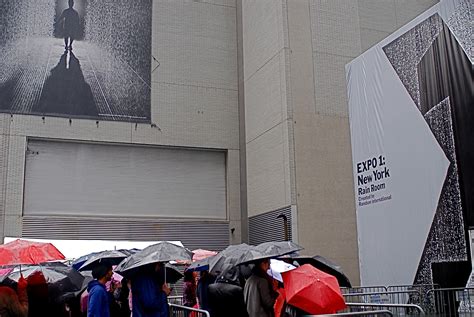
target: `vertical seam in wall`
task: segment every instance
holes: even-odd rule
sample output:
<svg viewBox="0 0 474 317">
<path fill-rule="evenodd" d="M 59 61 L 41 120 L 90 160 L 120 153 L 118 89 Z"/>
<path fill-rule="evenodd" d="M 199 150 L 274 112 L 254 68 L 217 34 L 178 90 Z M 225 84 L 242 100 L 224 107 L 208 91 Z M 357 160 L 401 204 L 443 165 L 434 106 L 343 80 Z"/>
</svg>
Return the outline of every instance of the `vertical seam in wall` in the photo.
<svg viewBox="0 0 474 317">
<path fill-rule="evenodd" d="M 286 119 L 282 120 L 282 124 L 285 120 L 287 124 L 286 134 L 286 138 L 282 134 L 283 140 L 288 139 L 288 157 L 285 157 L 284 152 L 283 153 L 285 160 L 288 160 L 288 175 L 285 175 L 285 194 L 287 193 L 286 189 L 289 188 L 289 197 L 285 197 L 285 200 L 292 204 L 292 197 L 293 185 L 292 178 L 293 170 L 290 158 L 292 156 L 293 140 L 294 142 L 291 124 L 293 115 L 293 109 L 291 101 L 291 85 L 288 83 L 291 82 L 291 63 L 289 54 L 291 53 L 290 37 L 288 15 L 288 0 L 281 0 L 282 14 L 283 42 L 283 51 L 282 49 L 283 56 L 284 84 L 283 88 L 285 91 L 285 115 Z M 288 45 L 288 51 L 285 47 L 285 39 Z M 286 133 L 283 128 L 283 133 Z M 280 86 L 281 88 L 281 81 Z"/>
<path fill-rule="evenodd" d="M 309 23 L 311 42 L 311 57 L 312 63 L 311 68 L 312 66 L 313 82 L 313 106 L 314 114 L 316 114 L 317 113 L 316 108 L 317 107 L 316 102 L 316 78 L 314 70 L 315 70 L 314 50 L 313 39 L 312 19 L 311 8 L 311 0 L 308 0 L 308 5 Z"/>
<path fill-rule="evenodd" d="M 395 30 L 399 29 L 398 28 L 398 18 L 397 9 L 396 0 L 392 0 L 393 2 L 394 7 L 395 19 Z"/>
<path fill-rule="evenodd" d="M 297 205 L 297 195 L 296 172 L 296 151 L 294 119 L 294 112 L 292 94 L 291 60 L 292 51 L 291 47 L 289 15 L 288 0 L 285 0 L 286 16 L 286 33 L 288 41 L 288 51 L 284 53 L 285 61 L 286 83 L 287 95 L 286 93 L 287 101 L 287 116 L 288 132 L 287 130 L 289 144 L 288 155 L 289 164 L 290 200 L 290 205 Z"/>
<path fill-rule="evenodd" d="M 363 52 L 362 43 L 362 38 L 361 25 L 360 20 L 361 22 L 360 15 L 360 10 L 359 1 L 357 1 L 357 14 L 358 24 L 359 42 L 359 49 L 358 55 L 359 55 Z M 347 98 L 347 105 L 346 103 L 347 109 L 347 114 L 348 112 L 348 95 Z M 347 88 L 346 89 L 347 91 Z"/>
<path fill-rule="evenodd" d="M 239 132 L 239 172 L 240 204 L 241 232 L 241 237 L 240 242 L 248 242 L 249 237 L 248 234 L 248 200 L 247 189 L 247 151 L 245 117 L 245 80 L 244 67 L 243 44 L 243 7 L 242 0 L 236 0 L 236 24 L 237 64 L 237 82 L 238 92 Z"/>
<path fill-rule="evenodd" d="M 6 133 L 4 134 L 5 138 L 5 147 L 6 149 L 4 157 L 6 161 L 4 165 L 5 167 L 5 172 L 3 176 L 2 184 L 3 198 L 1 202 L 0 202 L 3 206 L 2 219 L 2 234 L 0 242 L 4 243 L 5 231 L 6 214 L 7 188 L 8 173 L 9 169 L 8 167 L 9 163 L 10 143 L 11 132 L 10 134 L 11 119 L 12 120 L 10 117 L 6 125 L 7 125 Z"/>
</svg>

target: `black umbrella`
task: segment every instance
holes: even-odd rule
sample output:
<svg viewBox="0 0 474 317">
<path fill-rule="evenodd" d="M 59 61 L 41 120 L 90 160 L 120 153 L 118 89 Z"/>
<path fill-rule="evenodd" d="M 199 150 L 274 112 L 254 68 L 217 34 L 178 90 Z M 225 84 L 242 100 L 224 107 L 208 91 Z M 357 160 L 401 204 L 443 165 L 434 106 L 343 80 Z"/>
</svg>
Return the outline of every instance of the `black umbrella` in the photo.
<svg viewBox="0 0 474 317">
<path fill-rule="evenodd" d="M 166 274 L 166 281 L 169 283 L 174 284 L 184 276 L 177 267 L 168 263 L 165 264 Z"/>
<path fill-rule="evenodd" d="M 212 273 L 220 273 L 225 271 L 232 267 L 237 265 L 239 261 L 244 255 L 247 252 L 254 249 L 255 247 L 243 243 L 238 245 L 230 245 L 225 249 L 209 259 L 209 271 Z"/>
<path fill-rule="evenodd" d="M 124 250 L 108 250 L 106 251 L 98 252 L 90 257 L 87 261 L 83 263 L 79 270 L 82 271 L 92 270 L 95 266 L 101 263 L 106 263 L 112 265 L 117 265 L 130 255 L 135 253 L 134 251 Z"/>
<path fill-rule="evenodd" d="M 42 275 L 45 282 L 48 286 L 50 293 L 57 293 L 74 292 L 80 290 L 82 286 L 84 278 L 77 270 L 62 263 L 58 262 L 50 262 L 39 265 L 34 265 L 22 266 L 20 272 L 20 267 L 16 267 L 12 272 L 7 275 L 6 279 L 16 283 L 19 279 L 21 275 L 28 280 L 29 277 L 33 277 L 35 275 Z"/>
<path fill-rule="evenodd" d="M 115 271 L 124 276 L 131 272 L 149 264 L 174 261 L 192 261 L 192 252 L 189 250 L 183 247 L 169 242 L 163 241 L 148 247 L 132 255 L 125 259 L 116 267 Z"/>
<path fill-rule="evenodd" d="M 237 265 L 246 264 L 254 262 L 261 260 L 279 257 L 296 252 L 303 249 L 302 247 L 290 241 L 276 241 L 274 242 L 266 242 L 250 248 L 244 252 L 241 256 L 235 263 Z"/>
<path fill-rule="evenodd" d="M 276 257 L 277 257 L 289 254 L 294 253 L 303 249 L 305 249 L 304 248 L 290 241 L 276 241 L 272 242 L 267 242 L 260 244 L 256 246 L 256 249 L 263 252 L 264 253 L 269 256 Z"/>
<path fill-rule="evenodd" d="M 349 278 L 345 275 L 340 266 L 334 263 L 326 258 L 319 255 L 312 257 L 307 257 L 303 256 L 297 257 L 290 257 L 291 261 L 296 261 L 300 265 L 309 264 L 326 273 L 332 275 L 337 278 L 338 282 L 341 287 L 352 287 Z"/>
</svg>

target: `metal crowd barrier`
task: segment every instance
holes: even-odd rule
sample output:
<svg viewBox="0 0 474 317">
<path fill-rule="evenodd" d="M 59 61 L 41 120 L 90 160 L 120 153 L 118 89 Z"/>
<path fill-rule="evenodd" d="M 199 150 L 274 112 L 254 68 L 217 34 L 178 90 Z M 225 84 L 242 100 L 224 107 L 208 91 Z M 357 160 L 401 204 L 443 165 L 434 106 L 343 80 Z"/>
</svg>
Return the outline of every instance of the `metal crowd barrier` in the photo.
<svg viewBox="0 0 474 317">
<path fill-rule="evenodd" d="M 395 316 L 413 316 L 424 315 L 425 311 L 419 305 L 411 304 L 392 304 L 388 303 L 386 304 L 364 303 L 352 303 L 346 302 L 349 311 L 347 311 L 348 313 L 359 312 L 365 313 L 368 310 L 381 310 L 385 311 L 387 310 L 391 312 Z"/>
<path fill-rule="evenodd" d="M 438 288 L 430 290 L 426 293 L 426 298 L 430 300 L 433 304 L 428 311 L 431 315 L 454 316 L 474 315 L 474 288 Z"/>
<path fill-rule="evenodd" d="M 343 294 L 346 301 L 356 303 L 362 303 L 385 304 L 410 304 L 421 305 L 422 299 L 422 295 L 420 291 L 416 290 L 407 290 L 403 291 L 389 291 L 375 292 L 357 293 L 353 293 Z"/>
<path fill-rule="evenodd" d="M 185 306 L 168 303 L 169 307 L 169 316 L 172 317 L 210 317 L 210 315 L 208 311 L 204 310 L 187 307 Z"/>
<path fill-rule="evenodd" d="M 350 288 L 344 287 L 341 288 L 341 293 L 344 294 L 360 293 L 377 292 L 386 292 L 387 290 L 386 286 L 364 286 L 366 287 L 359 286 L 358 286 Z"/>
<path fill-rule="evenodd" d="M 417 284 L 413 285 L 392 285 L 387 287 L 387 291 L 399 291 L 416 290 L 420 292 L 421 299 L 415 298 L 411 298 L 406 304 L 415 304 L 419 305 L 426 311 L 430 311 L 434 304 L 433 300 L 429 297 L 425 296 L 428 291 L 435 289 L 440 288 L 439 284 Z"/>
<path fill-rule="evenodd" d="M 179 305 L 183 305 L 183 297 L 181 296 L 168 296 L 167 299 L 168 297 L 168 302 L 172 304 Z"/>
<path fill-rule="evenodd" d="M 394 316 L 392 312 L 388 310 L 372 310 L 370 311 L 350 312 L 333 314 L 319 315 L 320 316 L 363 316 L 367 317 L 376 316 L 390 316 L 388 317 Z M 312 315 L 307 315 L 310 316 Z"/>
</svg>

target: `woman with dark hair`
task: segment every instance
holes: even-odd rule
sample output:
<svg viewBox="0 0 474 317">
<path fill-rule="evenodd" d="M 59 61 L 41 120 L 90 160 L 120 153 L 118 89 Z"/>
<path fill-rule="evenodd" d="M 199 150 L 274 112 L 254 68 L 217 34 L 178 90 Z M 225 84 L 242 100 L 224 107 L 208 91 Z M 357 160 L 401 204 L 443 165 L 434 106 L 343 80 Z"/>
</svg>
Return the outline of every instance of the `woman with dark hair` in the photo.
<svg viewBox="0 0 474 317">
<path fill-rule="evenodd" d="M 194 273 L 193 271 L 188 271 L 188 270 L 184 272 L 183 297 L 183 305 L 189 307 L 194 307 L 197 303 L 196 287 L 196 283 Z"/>
</svg>

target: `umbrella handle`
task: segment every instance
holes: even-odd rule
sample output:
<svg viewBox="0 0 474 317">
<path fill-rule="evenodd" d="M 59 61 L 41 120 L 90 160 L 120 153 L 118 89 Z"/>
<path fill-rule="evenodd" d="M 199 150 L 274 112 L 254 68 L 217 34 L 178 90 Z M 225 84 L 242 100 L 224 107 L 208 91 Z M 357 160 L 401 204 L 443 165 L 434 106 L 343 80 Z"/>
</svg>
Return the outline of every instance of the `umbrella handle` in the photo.
<svg viewBox="0 0 474 317">
<path fill-rule="evenodd" d="M 162 267 L 164 267 L 164 282 L 166 285 L 167 279 L 166 264 Z"/>
</svg>

